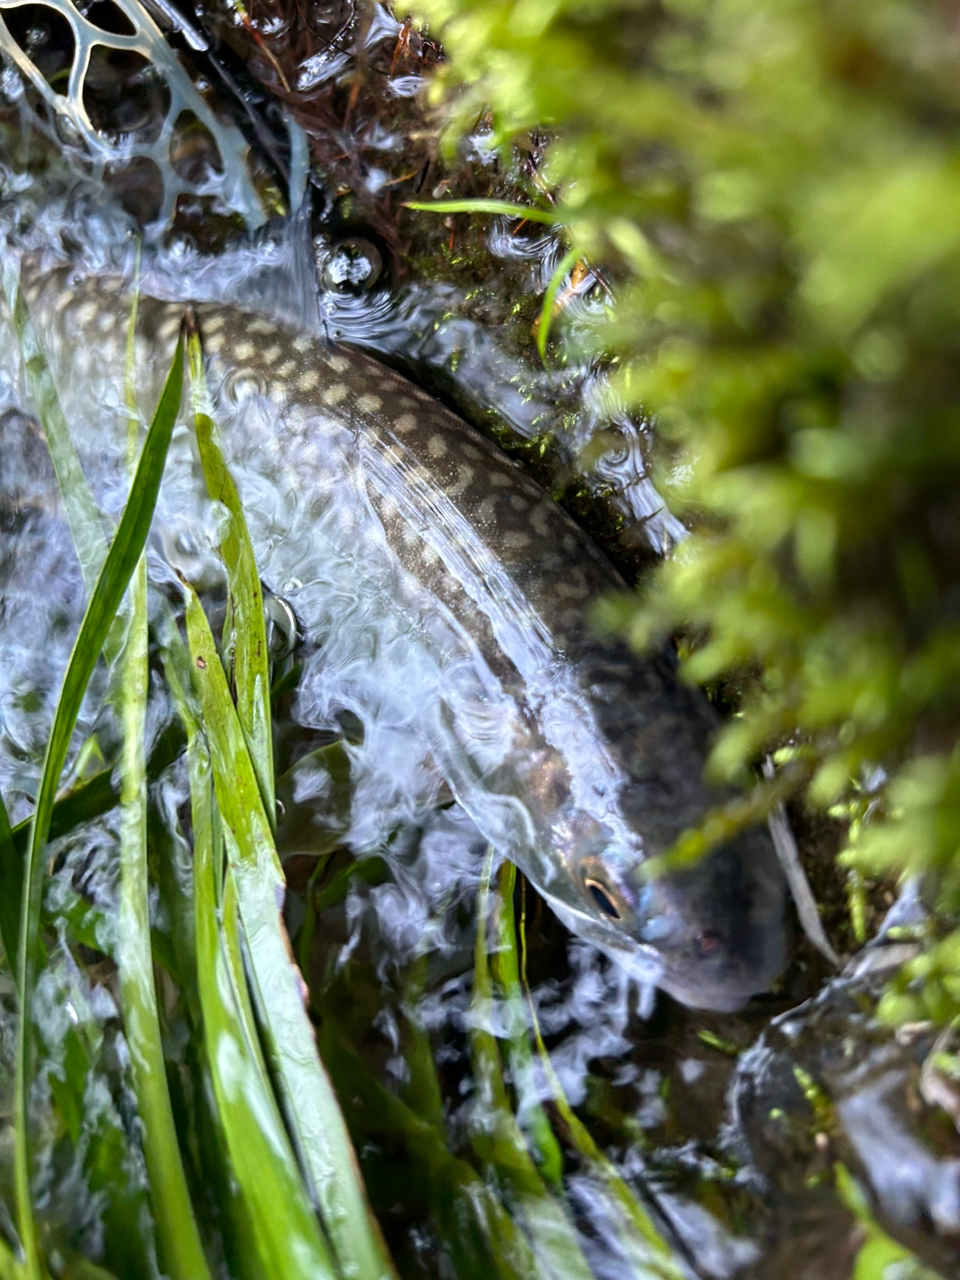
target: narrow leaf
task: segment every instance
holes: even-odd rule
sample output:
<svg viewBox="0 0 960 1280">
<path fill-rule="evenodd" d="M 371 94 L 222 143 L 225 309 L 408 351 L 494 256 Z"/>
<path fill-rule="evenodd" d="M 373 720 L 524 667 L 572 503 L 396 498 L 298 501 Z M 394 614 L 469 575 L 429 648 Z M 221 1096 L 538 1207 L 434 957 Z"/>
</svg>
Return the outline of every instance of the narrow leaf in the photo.
<svg viewBox="0 0 960 1280">
<path fill-rule="evenodd" d="M 189 1194 L 176 1132 L 166 1073 L 158 1011 L 151 940 L 147 856 L 147 814 L 145 736 L 149 676 L 146 561 L 142 554 L 132 580 L 126 640 L 120 671 L 120 705 L 123 736 L 121 759 L 120 870 L 118 929 L 118 959 L 120 995 L 139 1114 L 143 1124 L 143 1145 L 164 1268 L 174 1280 L 209 1280 L 210 1276 Z"/>
<path fill-rule="evenodd" d="M 39 926 L 44 874 L 44 857 L 56 791 L 86 687 L 146 541 L 157 498 L 172 430 L 177 416 L 183 381 L 183 345 L 180 341 L 146 440 L 124 512 L 91 597 L 70 657 L 47 748 L 31 830 L 24 875 L 17 960 L 20 1013 L 18 1023 L 15 1098 L 15 1183 L 18 1224 L 29 1273 L 42 1274 L 31 1199 L 28 1121 L 28 1101 L 31 1061 L 32 999 L 40 951 Z"/>
<path fill-rule="evenodd" d="M 574 248 L 570 248 L 562 257 L 554 271 L 545 292 L 541 310 L 536 329 L 536 342 L 538 353 L 542 362 L 546 362 L 546 349 L 550 327 L 553 319 L 556 299 L 566 277 L 580 256 L 579 252 Z"/>
<path fill-rule="evenodd" d="M 356 1111 L 359 1124 L 377 1140 L 401 1147 L 406 1153 L 419 1183 L 428 1187 L 428 1196 L 443 1235 L 457 1251 L 466 1243 L 465 1223 L 474 1226 L 493 1262 L 493 1271 L 464 1266 L 458 1269 L 459 1275 L 490 1275 L 497 1280 L 534 1280 L 538 1275 L 537 1261 L 526 1237 L 503 1206 L 497 1195 L 467 1162 L 451 1154 L 441 1133 L 376 1080 L 365 1064 L 347 1045 L 329 1017 L 320 1024 L 319 1035 L 323 1052 L 347 1098 L 346 1105 Z"/>
<path fill-rule="evenodd" d="M 0 897 L 0 935 L 7 964 L 12 971 L 16 961 L 19 919 L 19 904 L 22 893 L 22 860 L 16 849 L 8 814 L 2 798 L 0 796 L 0 882 L 5 887 Z"/>
<path fill-rule="evenodd" d="M 642 1274 L 662 1280 L 683 1280 L 688 1273 L 673 1257 L 670 1249 L 647 1210 L 639 1201 L 613 1164 L 597 1145 L 587 1129 L 573 1111 L 553 1066 L 542 1036 L 538 1017 L 527 980 L 526 967 L 525 911 L 522 911 L 520 925 L 521 959 L 521 978 L 527 997 L 531 1024 L 541 1063 L 552 1092 L 553 1100 L 573 1146 L 596 1179 L 598 1190 L 606 1194 L 625 1227 L 634 1229 L 624 1233 L 623 1244 L 636 1259 Z"/>
<path fill-rule="evenodd" d="M 266 1280 L 320 1280 L 337 1275 L 296 1164 L 260 1050 L 252 1013 L 245 997 L 245 982 L 236 934 L 237 897 L 232 892 L 218 905 L 218 869 L 222 864 L 222 833 L 216 822 L 210 760 L 185 697 L 174 676 L 170 679 L 188 734 L 187 752 L 194 845 L 194 904 L 198 978 L 208 1062 L 219 1116 L 239 1197 L 250 1224 L 250 1236 Z M 233 946 L 225 937 L 232 929 Z"/>
<path fill-rule="evenodd" d="M 208 494 L 225 508 L 220 546 L 227 577 L 230 616 L 224 639 L 233 659 L 233 678 L 237 710 L 252 759 L 268 819 L 274 827 L 276 807 L 273 769 L 269 663 L 262 587 L 240 497 L 226 463 L 212 412 L 212 405 L 205 379 L 200 341 L 194 333 L 189 340 L 189 366 L 195 432 Z"/>
<path fill-rule="evenodd" d="M 405 207 L 420 211 L 439 213 L 487 213 L 552 225 L 558 224 L 561 220 L 558 214 L 528 206 L 492 199 L 478 199 L 445 200 L 429 202 L 406 201 Z"/>
<path fill-rule="evenodd" d="M 106 813 L 118 804 L 120 792 L 112 767 L 97 773 L 58 798 L 53 808 L 47 840 L 59 838 L 80 824 Z M 183 734 L 179 724 L 173 724 L 160 735 L 148 762 L 148 777 L 155 778 L 181 754 L 183 746 Z M 22 863 L 28 848 L 32 819 L 27 819 L 12 829 L 13 848 L 17 859 L 17 875 L 22 874 Z"/>
<path fill-rule="evenodd" d="M 513 898 L 516 879 L 516 869 L 513 863 L 505 862 L 500 870 L 498 947 L 491 957 L 491 969 L 502 990 L 508 1017 L 507 1024 L 509 1034 L 506 1046 L 509 1067 L 518 1093 L 523 1097 L 525 1081 L 527 1093 L 535 1097 L 534 1075 L 535 1063 L 529 1037 L 529 1025 L 521 982 Z M 519 1120 L 536 1157 L 544 1178 L 556 1191 L 560 1192 L 563 1163 L 563 1154 L 545 1111 L 538 1101 L 525 1102 Z"/>
<path fill-rule="evenodd" d="M 479 893 L 470 1043 L 479 1103 L 478 1123 L 474 1129 L 473 1142 L 478 1155 L 498 1171 L 513 1191 L 538 1261 L 538 1274 L 560 1280 L 592 1280 L 592 1274 L 581 1249 L 574 1226 L 545 1183 L 532 1158 L 508 1098 L 497 1040 L 486 1026 L 494 997 L 486 945 L 490 900 L 492 850 L 487 855 Z"/>
<path fill-rule="evenodd" d="M 108 552 L 101 517 L 90 491 L 62 409 L 50 369 L 30 318 L 26 302 L 16 280 L 9 271 L 4 271 L 4 283 L 24 364 L 28 389 L 37 411 L 57 478 L 67 520 L 77 552 L 88 596 L 92 593 Z"/>
<path fill-rule="evenodd" d="M 184 583 L 188 642 L 205 731 L 209 742 L 218 803 L 223 819 L 228 865 L 235 878 L 255 1004 L 272 1071 L 280 1087 L 286 1120 L 341 1267 L 349 1273 L 370 1280 L 394 1275 L 378 1226 L 370 1213 L 352 1146 L 331 1083 L 316 1051 L 314 1035 L 303 1001 L 302 980 L 290 957 L 281 911 L 284 894 L 283 875 L 246 742 L 200 601 L 191 587 Z"/>
</svg>

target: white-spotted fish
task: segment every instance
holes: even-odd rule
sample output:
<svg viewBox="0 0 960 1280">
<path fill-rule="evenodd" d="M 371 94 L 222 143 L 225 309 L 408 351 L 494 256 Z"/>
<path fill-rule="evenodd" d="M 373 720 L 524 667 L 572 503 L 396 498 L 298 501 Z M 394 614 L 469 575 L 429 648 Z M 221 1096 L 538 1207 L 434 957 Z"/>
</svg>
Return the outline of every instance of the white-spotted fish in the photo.
<svg viewBox="0 0 960 1280">
<path fill-rule="evenodd" d="M 681 684 L 669 653 L 641 658 L 616 638 L 594 634 L 586 620 L 592 602 L 625 583 L 589 538 L 521 469 L 464 422 L 404 378 L 366 356 L 231 307 L 205 304 L 193 308 L 227 452 L 238 463 L 245 501 L 259 512 L 261 546 L 306 527 L 263 498 L 243 477 L 259 470 L 279 478 L 279 491 L 345 548 L 396 617 L 391 640 L 398 702 L 403 701 L 404 655 L 415 642 L 457 645 L 469 659 L 437 668 L 445 673 L 394 718 L 420 739 L 434 765 L 481 831 L 522 869 L 571 930 L 598 945 L 632 972 L 692 1006 L 731 1011 L 769 987 L 784 965 L 784 884 L 769 834 L 758 827 L 741 834 L 688 870 L 649 879 L 643 867 L 724 797 L 703 783 L 704 762 L 718 720 L 704 695 Z M 120 407 L 129 296 L 118 280 L 74 278 L 66 271 L 38 272 L 27 263 L 21 283 L 33 322 L 61 385 L 114 377 Z M 140 298 L 138 359 L 148 384 L 168 368 L 184 306 Z M 328 663 L 336 662 L 336 636 L 358 605 L 347 574 L 341 594 L 328 591 L 323 613 Z"/>
</svg>

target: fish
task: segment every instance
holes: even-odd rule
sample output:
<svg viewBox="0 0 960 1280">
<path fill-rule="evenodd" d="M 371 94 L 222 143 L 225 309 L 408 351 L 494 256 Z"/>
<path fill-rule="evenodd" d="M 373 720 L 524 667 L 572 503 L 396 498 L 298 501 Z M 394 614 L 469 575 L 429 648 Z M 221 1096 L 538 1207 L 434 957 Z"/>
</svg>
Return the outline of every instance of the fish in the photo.
<svg viewBox="0 0 960 1280">
<path fill-rule="evenodd" d="M 411 734 L 480 832 L 517 865 L 570 931 L 600 948 L 632 976 L 693 1007 L 732 1012 L 773 984 L 786 963 L 785 884 L 770 834 L 760 825 L 742 831 L 692 865 L 650 876 L 648 866 L 730 794 L 704 781 L 705 763 L 720 719 L 702 691 L 683 683 L 671 648 L 645 655 L 589 624 L 593 604 L 627 584 L 603 553 L 550 495 L 486 437 L 412 382 L 365 353 L 257 312 L 205 301 L 188 304 L 141 296 L 137 302 L 136 374 L 142 400 L 155 396 L 172 356 L 186 309 L 200 338 L 214 414 L 268 562 L 274 544 L 323 535 L 350 556 L 339 591 L 326 593 L 317 626 L 315 687 L 303 705 L 324 703 L 324 671 L 336 666 L 339 639 L 366 634 L 351 623 L 364 580 L 392 637 L 368 645 L 394 654 L 383 666 L 398 703 L 398 734 Z M 105 383 L 123 371 L 132 294 L 121 277 L 89 275 L 23 258 L 19 288 L 59 386 L 74 388 L 88 379 Z M 439 654 L 434 682 L 403 702 L 406 654 L 419 644 Z M 257 472 L 277 477 L 282 500 L 265 498 L 243 478 Z M 311 610 L 309 587 L 296 580 L 291 606 Z"/>
</svg>

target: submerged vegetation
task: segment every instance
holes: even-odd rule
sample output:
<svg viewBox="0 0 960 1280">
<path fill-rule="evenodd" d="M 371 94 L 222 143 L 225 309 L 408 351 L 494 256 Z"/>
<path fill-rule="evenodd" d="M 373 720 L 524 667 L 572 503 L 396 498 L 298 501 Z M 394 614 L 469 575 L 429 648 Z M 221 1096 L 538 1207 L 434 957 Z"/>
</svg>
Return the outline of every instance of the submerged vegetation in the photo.
<svg viewBox="0 0 960 1280">
<path fill-rule="evenodd" d="M 840 863 L 853 874 L 916 873 L 946 922 L 960 908 L 960 522 L 960 166 L 960 83 L 956 75 L 960 28 L 949 6 L 900 0 L 772 4 L 767 0 L 559 0 L 551 4 L 479 0 L 420 0 L 418 7 L 449 54 L 433 90 L 449 99 L 454 137 L 489 111 L 491 141 L 507 152 L 533 129 L 549 131 L 532 195 L 541 208 L 546 192 L 577 256 L 618 277 L 615 303 L 592 335 L 596 351 L 613 359 L 613 380 L 627 404 L 656 416 L 662 441 L 659 482 L 669 503 L 688 517 L 694 532 L 636 598 L 611 605 L 604 618 L 644 646 L 679 628 L 693 639 L 684 663 L 690 680 L 733 684 L 740 710 L 718 738 L 711 764 L 717 776 L 735 778 L 767 752 L 778 752 L 780 787 L 844 818 L 850 835 Z M 949 925 L 887 998 L 888 1013 L 948 1023 L 960 1010 L 960 932 Z"/>
<path fill-rule="evenodd" d="M 319 744 L 287 721 L 299 659 L 274 649 L 241 501 L 220 451 L 195 342 L 180 349 L 124 517 L 109 543 L 22 304 L 13 305 L 29 392 L 44 427 L 89 601 L 40 776 L 35 817 L 11 824 L 0 800 L 0 869 L 24 894 L 0 896 L 0 926 L 9 985 L 0 989 L 0 1053 L 16 1079 L 0 1193 L 10 1213 L 0 1232 L 0 1276 L 358 1276 L 635 1276 L 672 1280 L 691 1274 L 698 1244 L 728 1232 L 737 1275 L 769 1224 L 746 1200 L 729 1148 L 672 1109 L 687 1070 L 719 1098 L 759 1022 L 703 1018 L 667 1044 L 678 1070 L 657 1070 L 655 1030 L 634 1059 L 597 1030 L 598 1071 L 580 1062 L 571 1106 L 565 1017 L 554 964 L 560 951 L 512 868 L 486 866 L 469 901 L 421 899 L 417 942 L 395 956 L 364 891 L 402 889 L 403 847 L 357 861 L 341 844 L 350 804 L 350 732 Z M 884 1006 L 935 1043 L 921 1069 L 948 1093 L 956 1080 L 956 1035 L 935 1036 L 960 1010 L 960 753 L 957 738 L 960 380 L 955 356 L 960 267 L 958 25 L 934 3 L 539 0 L 416 0 L 446 50 L 431 92 L 478 155 L 500 146 L 513 176 L 521 141 L 532 209 L 489 199 L 486 209 L 564 230 L 532 347 L 557 366 L 590 343 L 625 403 L 659 422 L 659 486 L 694 531 L 634 596 L 609 602 L 602 621 L 646 645 L 683 630 L 689 678 L 719 685 L 737 707 L 713 753 L 716 775 L 741 779 L 769 752 L 780 769 L 750 810 L 793 795 L 845 821 L 849 877 L 916 871 L 938 911 L 928 941 Z M 184 361 L 190 368 L 190 429 L 218 512 L 227 615 L 141 557 Z M 854 1219 L 858 1280 L 925 1275 L 864 1196 L 831 1097 L 800 1067 L 821 1161 L 803 1181 L 844 1202 L 837 1235 Z M 418 194 L 426 131 L 413 140 L 411 173 L 377 187 L 397 203 Z M 438 45 L 417 61 L 412 24 L 402 23 L 389 68 L 435 69 Z M 359 4 L 369 60 L 395 29 L 381 8 Z M 593 282 L 608 307 L 571 326 L 567 299 Z M 74 729 L 90 672 L 104 711 Z M 278 906 L 305 861 L 310 871 L 285 920 Z M 582 975 L 596 1005 L 613 998 L 594 970 Z M 341 129 L 313 130 L 341 162 Z M 296 826 L 308 804 L 323 811 L 307 838 Z M 310 58 L 342 53 L 308 31 Z M 341 124 L 357 109 L 359 77 L 343 97 Z M 714 1077 L 690 1039 L 726 1063 Z M 29 786 L 4 797 L 23 819 Z M 428 912 L 457 918 L 454 943 Z M 376 153 L 379 117 L 370 112 L 364 137 Z M 708 839 L 749 809 L 715 819 Z M 296 113 L 312 86 L 287 91 Z M 130 411 L 131 454 L 143 426 Z M 456 176 L 432 194 L 457 196 Z"/>
</svg>

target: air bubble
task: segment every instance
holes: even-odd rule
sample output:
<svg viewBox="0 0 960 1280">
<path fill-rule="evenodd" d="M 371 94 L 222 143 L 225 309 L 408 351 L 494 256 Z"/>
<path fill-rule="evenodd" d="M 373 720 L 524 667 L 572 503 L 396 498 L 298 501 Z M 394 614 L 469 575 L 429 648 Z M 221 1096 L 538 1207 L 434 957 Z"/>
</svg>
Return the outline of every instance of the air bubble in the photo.
<svg viewBox="0 0 960 1280">
<path fill-rule="evenodd" d="M 54 92 L 64 95 L 67 91 L 69 74 L 75 55 L 75 40 L 70 25 L 62 15 L 46 5 L 29 4 L 3 10 L 2 17 L 14 41 L 29 58 L 40 74 Z"/>
<path fill-rule="evenodd" d="M 343 293 L 363 293 L 372 289 L 380 277 L 383 267 L 383 260 L 379 250 L 370 242 L 359 237 L 349 237 L 333 246 L 328 257 L 321 267 L 322 282 L 328 288 Z"/>
</svg>

